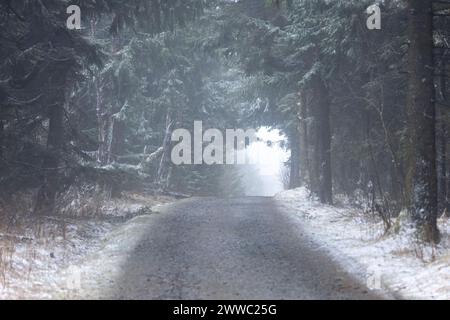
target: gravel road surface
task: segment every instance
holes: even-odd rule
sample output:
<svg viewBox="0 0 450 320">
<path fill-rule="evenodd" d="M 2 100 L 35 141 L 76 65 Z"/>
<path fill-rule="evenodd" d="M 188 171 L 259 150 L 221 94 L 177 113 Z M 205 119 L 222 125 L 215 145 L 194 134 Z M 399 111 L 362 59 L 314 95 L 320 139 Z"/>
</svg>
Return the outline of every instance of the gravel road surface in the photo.
<svg viewBox="0 0 450 320">
<path fill-rule="evenodd" d="M 272 198 L 250 197 L 233 199 L 201 198 L 188 199 L 166 207 L 161 213 L 150 216 L 141 226 L 143 235 L 134 247 L 120 254 L 127 255 L 117 279 L 111 280 L 114 284 L 103 297 L 115 299 L 378 299 L 379 297 L 340 268 L 313 239 L 306 235 L 300 221 L 291 217 L 289 213 L 278 210 Z"/>
</svg>

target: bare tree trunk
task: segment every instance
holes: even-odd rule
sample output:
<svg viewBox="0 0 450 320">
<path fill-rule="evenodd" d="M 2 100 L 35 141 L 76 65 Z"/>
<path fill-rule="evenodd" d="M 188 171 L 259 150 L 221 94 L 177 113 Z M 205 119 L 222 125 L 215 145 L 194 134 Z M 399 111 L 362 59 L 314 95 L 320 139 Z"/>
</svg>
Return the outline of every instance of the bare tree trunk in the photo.
<svg viewBox="0 0 450 320">
<path fill-rule="evenodd" d="M 120 113 L 120 107 L 113 108 L 109 106 L 105 106 L 102 102 L 100 94 L 97 97 L 97 101 L 98 137 L 99 143 L 98 156 L 98 160 L 102 165 L 106 165 L 116 161 L 118 157 L 124 154 L 125 146 L 124 142 L 125 140 L 125 125 L 122 120 L 114 118 L 114 114 Z"/>
<path fill-rule="evenodd" d="M 102 85 L 100 75 L 98 75 L 94 80 L 95 100 L 96 108 L 97 124 L 98 134 L 97 138 L 98 140 L 97 161 L 102 165 L 106 165 L 108 162 L 107 143 L 109 131 L 110 133 L 109 115 L 107 111 L 107 108 L 103 102 L 102 95 Z M 92 17 L 91 24 L 91 36 L 93 39 L 96 35 L 96 31 L 97 19 Z"/>
<path fill-rule="evenodd" d="M 310 165 L 309 160 L 308 127 L 307 119 L 308 115 L 308 109 L 306 93 L 304 89 L 300 94 L 300 144 L 299 142 L 300 148 L 300 180 L 301 184 L 306 185 L 310 183 L 309 179 L 310 173 L 309 175 Z"/>
<path fill-rule="evenodd" d="M 445 112 L 445 117 L 446 135 L 444 136 L 445 140 L 444 139 L 445 148 L 444 146 L 445 152 L 445 159 L 443 159 L 445 162 L 445 172 L 443 184 L 445 184 L 445 192 L 444 196 L 445 200 L 445 206 L 446 216 L 450 218 L 450 174 L 449 172 L 450 158 L 448 155 L 449 149 L 450 151 L 449 144 L 449 139 L 450 141 L 448 126 L 448 122 L 449 118 L 447 112 Z"/>
<path fill-rule="evenodd" d="M 447 211 L 448 207 L 448 203 L 447 202 L 448 198 L 447 181 L 447 143 L 448 135 L 447 128 L 444 116 L 441 121 L 440 135 L 440 139 L 438 139 L 440 144 L 440 162 L 439 160 L 440 165 L 439 186 L 439 213 Z"/>
<path fill-rule="evenodd" d="M 438 124 L 439 129 L 437 131 L 437 144 L 439 145 L 438 178 L 438 213 L 447 212 L 447 144 L 448 137 L 447 126 L 446 110 L 443 108 L 441 108 L 438 117 Z M 447 79 L 445 75 L 442 75 L 439 80 L 440 80 L 440 84 L 439 88 L 440 94 L 442 101 L 447 101 L 447 95 L 446 93 L 447 89 Z M 442 69 L 444 74 L 447 70 L 445 62 L 442 62 Z"/>
<path fill-rule="evenodd" d="M 49 114 L 49 129 L 47 141 L 47 153 L 44 159 L 42 167 L 44 171 L 43 176 L 43 182 L 41 187 L 38 192 L 36 204 L 33 212 L 38 215 L 49 215 L 53 214 L 56 197 L 58 189 L 60 176 L 58 167 L 60 166 L 61 153 L 64 143 L 64 129 L 63 124 L 64 108 L 64 104 L 57 104 L 50 107 Z"/>
<path fill-rule="evenodd" d="M 42 164 L 43 178 L 43 182 L 38 192 L 34 209 L 34 214 L 39 215 L 49 214 L 50 215 L 54 213 L 55 202 L 57 193 L 60 186 L 60 166 L 62 153 L 65 141 L 64 132 L 64 117 L 66 105 L 68 101 L 68 96 L 70 81 L 68 81 L 68 74 L 71 66 L 71 62 L 67 63 L 63 62 L 57 66 L 48 84 L 55 89 L 56 96 L 53 104 L 49 106 L 48 112 L 49 124 L 47 140 L 47 149 Z"/>
<path fill-rule="evenodd" d="M 439 186 L 439 197 L 438 202 L 439 208 L 439 212 L 444 212 L 447 217 L 450 217 L 450 209 L 449 188 L 450 188 L 448 172 L 448 164 L 449 158 L 447 153 L 448 151 L 448 142 L 449 138 L 448 133 L 448 112 L 444 106 L 441 106 L 441 110 L 439 119 L 441 123 L 440 130 L 440 139 L 438 139 L 440 144 L 440 167 Z M 444 74 L 448 73 L 448 69 L 446 61 L 442 59 L 442 63 L 441 67 L 443 74 L 440 78 L 440 93 L 442 101 L 447 101 L 448 97 L 447 92 L 447 76 Z"/>
<path fill-rule="evenodd" d="M 119 157 L 125 154 L 125 126 L 124 122 L 118 119 L 112 119 L 111 127 L 111 138 L 110 143 L 108 147 L 108 152 L 110 156 L 109 158 L 109 162 L 116 162 Z"/>
<path fill-rule="evenodd" d="M 433 33 L 432 0 L 408 0 L 409 22 L 409 62 L 408 66 L 409 76 L 407 109 L 408 115 L 408 136 L 409 140 L 408 155 L 408 171 L 406 179 L 407 191 L 407 201 L 410 214 L 417 227 L 419 234 L 423 240 L 430 242 L 439 242 L 439 231 L 437 227 L 437 187 L 436 156 L 435 107 L 434 100 L 435 96 L 433 72 L 434 67 L 433 54 Z"/>
<path fill-rule="evenodd" d="M 125 146 L 125 125 L 123 121 L 119 119 L 113 117 L 111 120 L 111 133 L 110 142 L 108 146 L 108 154 L 109 156 L 108 163 L 118 162 L 119 157 L 124 154 Z M 111 197 L 115 198 L 120 196 L 122 191 L 120 184 L 112 184 L 111 187 Z"/>
<path fill-rule="evenodd" d="M 160 185 L 164 186 L 168 186 L 169 182 L 168 180 L 170 171 L 169 169 L 170 165 L 170 154 L 171 138 L 173 126 L 173 121 L 171 117 L 170 111 L 168 111 L 166 117 L 166 129 L 162 147 L 163 149 L 157 175 L 157 181 Z"/>
<path fill-rule="evenodd" d="M 115 115 L 119 114 L 126 100 L 122 95 L 120 83 L 120 79 L 116 81 L 119 83 L 116 87 L 116 84 L 112 85 L 112 89 L 107 89 L 103 91 L 104 87 L 108 87 L 108 83 L 103 87 L 99 78 L 96 82 L 96 105 L 99 133 L 98 139 L 99 139 L 98 161 L 103 165 L 109 164 L 117 160 L 117 156 L 119 156 L 123 153 L 125 134 L 124 136 L 125 127 L 121 119 L 115 118 Z M 111 53 L 114 54 L 122 48 L 120 36 L 113 36 L 111 43 Z M 103 96 L 108 97 L 109 95 L 110 104 L 103 100 Z M 114 82 L 116 80 L 108 80 Z"/>
<path fill-rule="evenodd" d="M 96 79 L 95 89 L 96 91 L 96 110 L 97 114 L 98 134 L 98 147 L 97 158 L 98 162 L 102 165 L 108 164 L 108 142 L 110 130 L 110 116 L 107 108 L 103 102 L 102 97 L 102 92 L 101 88 L 100 79 Z"/>
<path fill-rule="evenodd" d="M 4 151 L 3 153 L 5 142 L 5 136 L 4 138 L 5 133 L 4 124 L 5 126 L 4 121 L 1 117 L 1 113 L 0 116 L 0 158 L 4 158 Z"/>
<path fill-rule="evenodd" d="M 328 90 L 320 76 L 316 76 L 313 83 L 313 87 L 316 106 L 315 107 L 315 120 L 317 124 L 317 130 L 315 133 L 317 137 L 316 151 L 317 155 L 315 161 L 318 161 L 319 171 L 319 187 L 319 198 L 321 202 L 328 204 L 332 204 L 332 182 L 331 159 L 331 137 L 330 114 L 330 99 Z"/>
<path fill-rule="evenodd" d="M 6 119 L 6 112 L 3 103 L 7 97 L 6 93 L 2 87 L 0 87 L 0 157 L 4 158 L 4 150 L 6 149 L 5 145 L 6 141 L 5 133 Z"/>
<path fill-rule="evenodd" d="M 300 185 L 300 165 L 299 134 L 297 129 L 293 129 L 289 137 L 290 149 L 291 149 L 290 166 L 290 179 L 289 188 L 292 189 L 298 188 Z"/>
<path fill-rule="evenodd" d="M 450 217 L 450 175 L 448 171 L 449 163 L 449 159 L 447 159 L 447 170 L 446 179 L 447 183 L 446 190 L 446 216 L 449 217 Z M 449 149 L 447 143 L 447 150 Z"/>
<path fill-rule="evenodd" d="M 312 193 L 317 196 L 320 196 L 320 171 L 321 167 L 320 164 L 321 162 L 320 157 L 320 153 L 319 149 L 320 141 L 318 122 L 315 116 L 313 121 L 311 138 L 312 152 L 309 171 L 310 173 L 310 188 Z"/>
</svg>

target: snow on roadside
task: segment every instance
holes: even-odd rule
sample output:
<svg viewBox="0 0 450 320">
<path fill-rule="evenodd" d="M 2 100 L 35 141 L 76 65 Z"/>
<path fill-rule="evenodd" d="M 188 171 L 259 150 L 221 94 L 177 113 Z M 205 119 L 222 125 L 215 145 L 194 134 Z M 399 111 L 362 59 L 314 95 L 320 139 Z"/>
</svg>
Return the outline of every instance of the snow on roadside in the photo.
<svg viewBox="0 0 450 320">
<path fill-rule="evenodd" d="M 3 263 L 1 272 L 2 276 L 0 283 L 0 299 L 48 299 L 59 290 L 60 279 L 56 275 L 58 271 L 75 263 L 85 255 L 99 247 L 99 241 L 114 225 L 113 223 L 96 221 L 72 221 L 66 223 L 66 234 L 65 238 L 59 234 L 55 237 L 49 236 L 38 238 L 29 238 L 25 241 L 8 240 L 8 242 L 0 241 Z M 50 229 L 59 229 L 58 222 L 47 221 L 41 224 Z"/>
<path fill-rule="evenodd" d="M 57 299 L 71 298 L 80 285 L 80 281 L 93 279 L 85 275 L 94 274 L 96 270 L 83 270 L 79 267 L 81 263 L 102 249 L 112 253 L 115 248 L 105 248 L 105 243 L 112 234 L 120 238 L 121 226 L 135 226 L 140 220 L 158 211 L 160 206 L 175 201 L 170 197 L 164 197 L 134 195 L 128 198 L 107 201 L 101 209 L 103 216 L 74 218 L 48 217 L 40 224 L 41 231 L 45 236 L 35 237 L 36 226 L 32 225 L 20 228 L 12 234 L 0 232 L 0 299 Z M 135 232 L 130 232 L 133 236 L 129 242 L 141 236 Z M 100 258 L 97 263 L 105 262 Z M 131 223 L 123 223 L 131 219 Z"/>
<path fill-rule="evenodd" d="M 114 290 L 115 285 L 114 280 L 120 278 L 121 266 L 126 262 L 127 256 L 125 251 L 134 248 L 143 235 L 144 230 L 141 226 L 151 215 L 137 217 L 132 219 L 125 224 L 109 231 L 103 238 L 100 246 L 94 251 L 89 252 L 76 266 L 71 266 L 61 271 L 59 277 L 58 289 L 52 293 L 51 299 L 106 299 L 105 293 L 109 292 Z"/>
<path fill-rule="evenodd" d="M 309 197 L 309 192 L 303 188 L 286 191 L 274 196 L 278 206 L 294 219 L 300 219 L 305 226 L 305 230 L 327 250 L 334 259 L 351 272 L 356 274 L 372 288 L 386 291 L 395 297 L 406 299 L 450 299 L 450 219 L 439 219 L 439 227 L 442 233 L 442 242 L 436 247 L 426 246 L 417 242 L 408 228 L 403 228 L 398 234 L 383 236 L 383 225 L 372 218 L 365 216 L 356 209 L 349 206 L 337 207 L 323 205 Z"/>
<path fill-rule="evenodd" d="M 60 279 L 65 279 L 67 282 L 60 282 L 58 291 L 52 295 L 52 299 L 64 299 L 89 300 L 111 299 L 110 295 L 115 293 L 121 279 L 123 267 L 127 262 L 129 256 L 146 234 L 147 230 L 144 226 L 148 224 L 153 218 L 153 214 L 161 214 L 168 207 L 174 204 L 173 200 L 165 203 L 160 203 L 151 207 L 152 214 L 143 215 L 137 216 L 107 233 L 103 239 L 99 248 L 83 258 L 77 266 L 68 268 L 61 271 Z"/>
</svg>

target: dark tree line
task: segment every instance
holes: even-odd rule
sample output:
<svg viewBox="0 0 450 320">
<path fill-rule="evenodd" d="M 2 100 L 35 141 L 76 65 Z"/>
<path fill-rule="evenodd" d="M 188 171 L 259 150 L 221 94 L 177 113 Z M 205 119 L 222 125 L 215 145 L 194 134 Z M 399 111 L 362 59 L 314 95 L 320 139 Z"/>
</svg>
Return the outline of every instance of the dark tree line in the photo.
<svg viewBox="0 0 450 320">
<path fill-rule="evenodd" d="M 202 38 L 208 36 L 204 11 L 211 3 L 199 0 L 182 1 L 176 0 L 91 1 L 87 0 L 70 2 L 81 7 L 82 30 L 68 30 L 66 26 L 68 2 L 62 0 L 40 1 L 29 0 L 17 1 L 1 0 L 0 5 L 0 55 L 2 62 L 0 66 L 0 187 L 2 198 L 9 202 L 14 194 L 31 191 L 35 194 L 32 212 L 38 216 L 54 213 L 56 198 L 75 184 L 89 183 L 114 196 L 129 188 L 138 188 L 187 192 L 218 192 L 218 182 L 225 168 L 173 168 L 169 162 L 171 130 L 175 127 L 188 127 L 194 120 L 211 119 L 211 115 L 225 109 L 221 104 L 215 109 L 209 107 L 210 92 L 220 89 L 220 66 Z M 210 125 L 223 126 L 230 118 L 227 111 L 216 117 L 224 121 Z M 215 100 L 225 96 L 229 92 L 215 92 Z"/>
</svg>

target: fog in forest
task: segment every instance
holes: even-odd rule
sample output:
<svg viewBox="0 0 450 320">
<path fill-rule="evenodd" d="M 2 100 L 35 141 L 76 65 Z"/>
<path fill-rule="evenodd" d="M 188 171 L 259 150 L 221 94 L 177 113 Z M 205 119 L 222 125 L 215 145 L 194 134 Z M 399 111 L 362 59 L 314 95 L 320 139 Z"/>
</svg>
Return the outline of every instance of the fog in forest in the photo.
<svg viewBox="0 0 450 320">
<path fill-rule="evenodd" d="M 250 145 L 246 151 L 248 160 L 251 164 L 240 169 L 243 181 L 246 196 L 272 196 L 286 189 L 286 178 L 286 172 L 288 169 L 289 152 L 283 146 L 287 139 L 277 130 L 270 131 L 267 127 L 262 127 L 257 132 L 258 141 Z"/>
</svg>

